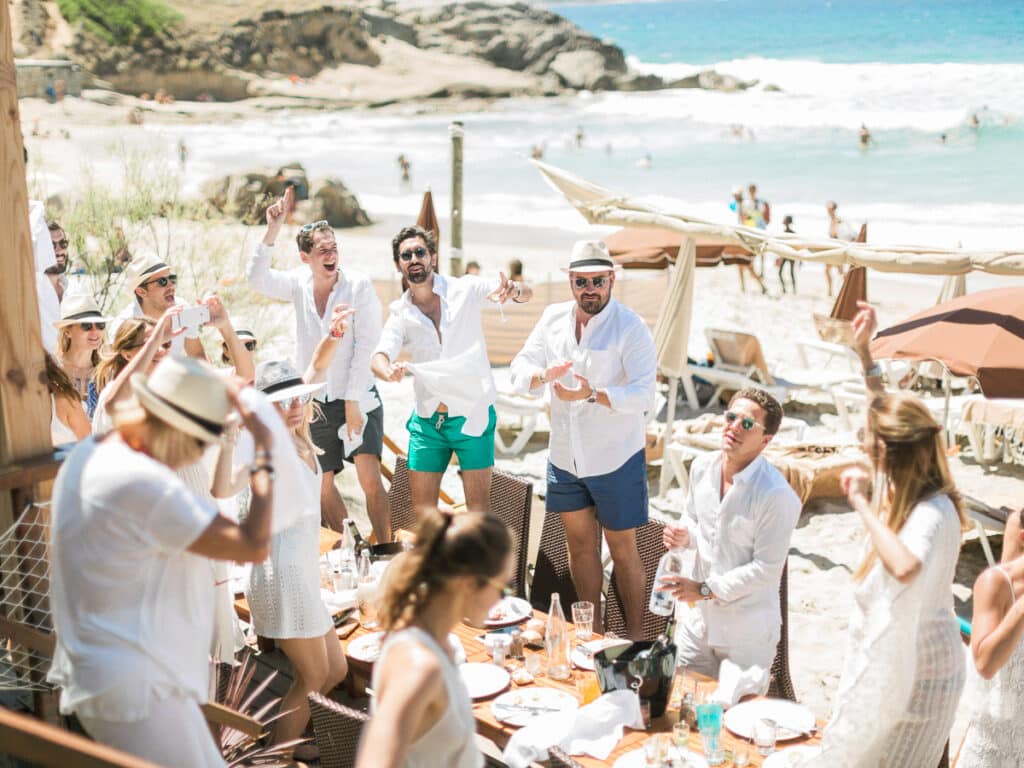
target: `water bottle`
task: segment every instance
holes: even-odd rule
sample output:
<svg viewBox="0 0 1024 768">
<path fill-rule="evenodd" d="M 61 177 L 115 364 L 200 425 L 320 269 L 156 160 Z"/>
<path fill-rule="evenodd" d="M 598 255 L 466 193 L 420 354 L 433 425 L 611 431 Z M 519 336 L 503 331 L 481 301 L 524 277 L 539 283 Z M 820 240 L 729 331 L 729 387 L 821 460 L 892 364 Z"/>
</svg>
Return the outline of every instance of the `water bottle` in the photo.
<svg viewBox="0 0 1024 768">
<path fill-rule="evenodd" d="M 561 604 L 559 592 L 552 593 L 549 613 L 547 621 L 545 642 L 547 655 L 547 667 L 546 672 L 549 678 L 556 680 L 568 680 L 571 674 L 570 667 L 570 635 Z"/>
<path fill-rule="evenodd" d="M 660 559 L 648 607 L 651 613 L 661 616 L 669 616 L 673 614 L 676 600 L 669 592 L 659 591 L 657 589 L 663 576 L 672 575 L 683 575 L 686 563 L 686 548 L 673 548 L 666 552 Z"/>
</svg>

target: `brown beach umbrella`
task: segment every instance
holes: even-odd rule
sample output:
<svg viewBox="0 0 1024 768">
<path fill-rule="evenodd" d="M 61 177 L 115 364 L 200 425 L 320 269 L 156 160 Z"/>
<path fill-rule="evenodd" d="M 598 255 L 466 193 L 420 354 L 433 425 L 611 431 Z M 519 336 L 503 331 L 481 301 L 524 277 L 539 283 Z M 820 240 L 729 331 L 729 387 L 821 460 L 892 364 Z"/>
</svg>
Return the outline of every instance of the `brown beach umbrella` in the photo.
<svg viewBox="0 0 1024 768">
<path fill-rule="evenodd" d="M 1024 397 L 1024 288 L 1002 288 L 969 294 L 922 311 L 903 321 L 879 332 L 871 346 L 872 355 L 879 359 L 934 360 L 942 363 L 954 376 L 975 376 L 987 398 L 1011 398 Z"/>
<path fill-rule="evenodd" d="M 603 238 L 614 260 L 626 269 L 663 269 L 677 260 L 680 246 L 685 236 L 681 232 L 667 229 L 625 227 Z M 729 264 L 750 263 L 753 257 L 748 251 L 712 236 L 703 235 L 693 238 L 696 242 L 696 267 L 716 266 L 721 263 Z"/>
<path fill-rule="evenodd" d="M 434 206 L 431 190 L 429 188 L 425 191 L 416 223 L 416 225 L 423 229 L 433 233 L 435 243 L 439 248 L 440 238 L 439 225 Z"/>
<path fill-rule="evenodd" d="M 852 321 L 858 312 L 857 301 L 867 301 L 866 274 L 866 267 L 854 267 L 846 272 L 842 285 L 830 314 L 831 318 L 839 320 Z"/>
</svg>

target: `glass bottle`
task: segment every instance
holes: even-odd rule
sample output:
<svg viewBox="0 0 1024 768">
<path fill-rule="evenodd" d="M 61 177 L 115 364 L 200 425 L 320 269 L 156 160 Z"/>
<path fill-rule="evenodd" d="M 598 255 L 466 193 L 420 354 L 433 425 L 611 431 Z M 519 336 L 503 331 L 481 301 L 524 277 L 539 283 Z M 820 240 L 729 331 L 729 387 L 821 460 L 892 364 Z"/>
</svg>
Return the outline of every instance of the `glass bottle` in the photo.
<svg viewBox="0 0 1024 768">
<path fill-rule="evenodd" d="M 570 667 L 570 635 L 561 604 L 559 592 L 552 593 L 549 613 L 547 621 L 545 643 L 547 655 L 547 668 L 546 672 L 549 678 L 556 680 L 568 680 L 571 674 Z"/>
<path fill-rule="evenodd" d="M 673 614 L 675 606 L 675 599 L 668 591 L 661 591 L 657 589 L 663 576 L 674 575 L 684 575 L 686 568 L 686 548 L 679 547 L 668 550 L 660 559 L 648 607 L 651 613 L 661 616 L 669 616 Z"/>
</svg>

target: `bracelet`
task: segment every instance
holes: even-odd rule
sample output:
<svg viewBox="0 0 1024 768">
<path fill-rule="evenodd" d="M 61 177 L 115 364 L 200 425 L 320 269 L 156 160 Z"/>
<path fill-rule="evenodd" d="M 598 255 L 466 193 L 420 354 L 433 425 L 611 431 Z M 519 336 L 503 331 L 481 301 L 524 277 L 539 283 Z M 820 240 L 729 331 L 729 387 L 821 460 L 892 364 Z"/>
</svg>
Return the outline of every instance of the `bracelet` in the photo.
<svg viewBox="0 0 1024 768">
<path fill-rule="evenodd" d="M 545 371 L 541 371 L 538 375 L 538 380 L 540 384 L 545 384 L 547 381 L 546 377 L 546 373 Z"/>
<path fill-rule="evenodd" d="M 254 464 L 258 462 L 261 458 L 262 459 L 270 461 L 271 456 L 269 450 L 262 449 L 255 451 L 254 456 Z"/>
<path fill-rule="evenodd" d="M 341 339 L 344 335 L 344 330 L 340 333 L 335 333 L 335 330 L 332 328 L 330 332 L 330 337 L 336 340 Z"/>
<path fill-rule="evenodd" d="M 877 362 L 873 362 L 871 366 L 865 369 L 864 373 L 865 377 L 881 377 L 882 373 L 881 366 Z"/>
<path fill-rule="evenodd" d="M 261 472 L 266 471 L 268 474 L 268 479 L 273 480 L 275 476 L 275 472 L 272 465 L 265 463 L 264 464 L 252 465 L 249 471 L 251 477 Z"/>
</svg>

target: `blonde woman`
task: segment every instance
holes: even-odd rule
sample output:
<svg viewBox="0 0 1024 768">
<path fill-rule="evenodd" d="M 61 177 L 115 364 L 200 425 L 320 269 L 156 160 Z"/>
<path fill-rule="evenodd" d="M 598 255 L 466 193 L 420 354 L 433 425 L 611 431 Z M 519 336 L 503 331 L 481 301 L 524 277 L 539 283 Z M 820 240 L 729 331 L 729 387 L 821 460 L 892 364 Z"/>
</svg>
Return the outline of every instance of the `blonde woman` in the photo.
<svg viewBox="0 0 1024 768">
<path fill-rule="evenodd" d="M 172 346 L 172 338 L 170 317 L 181 310 L 172 307 L 158 323 L 144 317 L 128 319 L 119 326 L 110 349 L 103 357 L 96 368 L 95 383 L 99 393 L 92 420 L 92 430 L 94 434 L 102 434 L 113 428 L 113 414 L 116 404 L 129 398 L 131 394 L 130 376 L 136 372 L 149 372 L 166 356 Z"/>
<path fill-rule="evenodd" d="M 874 471 L 874 504 L 868 499 L 870 476 L 861 469 L 846 471 L 842 480 L 845 492 L 868 532 L 863 557 L 853 575 L 856 585 L 854 610 L 850 620 L 849 643 L 832 719 L 824 732 L 822 754 L 811 763 L 832 768 L 890 766 L 931 768 L 940 762 L 965 680 L 963 653 L 951 590 L 966 518 L 948 466 L 941 429 L 922 402 L 908 393 L 886 394 L 882 388 L 879 369 L 872 360 L 868 344 L 878 325 L 873 308 L 862 302 L 854 323 L 855 346 L 862 360 L 869 394 L 875 398 L 868 409 L 866 443 Z"/>
<path fill-rule="evenodd" d="M 133 398 L 115 411 L 113 431 L 81 441 L 65 462 L 56 480 L 53 499 L 50 598 L 57 641 L 48 680 L 61 688 L 61 714 L 76 714 L 90 737 L 154 763 L 164 764 L 172 755 L 175 765 L 209 768 L 225 765 L 200 710 L 209 693 L 209 651 L 213 627 L 214 584 L 209 565 L 211 559 L 251 562 L 263 561 L 269 549 L 273 478 L 271 432 L 206 365 L 190 359 L 168 358 L 147 375 L 135 375 L 131 384 Z M 218 439 L 234 405 L 259 450 L 251 471 L 252 505 L 245 523 L 235 524 L 197 496 L 174 474 L 178 468 L 197 461 L 204 449 Z"/>
<path fill-rule="evenodd" d="M 105 330 L 109 318 L 103 316 L 97 304 L 91 295 L 68 293 L 61 305 L 61 317 L 54 324 L 58 331 L 57 348 L 57 360 L 68 375 L 82 399 L 86 413 L 90 420 L 93 416 L 100 391 L 95 382 L 96 369 L 100 362 Z"/>
<path fill-rule="evenodd" d="M 395 558 L 390 567 L 380 605 L 381 622 L 388 634 L 373 672 L 373 714 L 362 739 L 357 768 L 426 768 L 436 766 L 451 768 L 478 768 L 485 763 L 475 739 L 476 726 L 470 698 L 457 671 L 446 637 L 464 618 L 479 625 L 506 590 L 513 571 L 513 538 L 498 517 L 476 511 L 453 515 L 430 510 L 422 519 L 414 549 Z"/>
<path fill-rule="evenodd" d="M 44 351 L 47 381 L 51 399 L 51 439 L 54 446 L 77 442 L 90 434 L 90 425 L 82 403 L 82 396 L 66 372 L 52 355 Z"/>
</svg>

